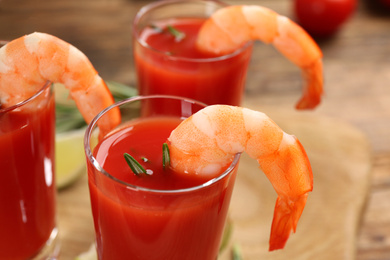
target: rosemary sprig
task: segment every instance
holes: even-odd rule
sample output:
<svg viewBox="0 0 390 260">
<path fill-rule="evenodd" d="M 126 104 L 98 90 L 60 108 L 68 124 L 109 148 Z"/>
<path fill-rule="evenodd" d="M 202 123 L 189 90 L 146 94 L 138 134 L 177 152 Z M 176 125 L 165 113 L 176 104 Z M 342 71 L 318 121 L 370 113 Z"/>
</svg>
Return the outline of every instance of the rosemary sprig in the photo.
<svg viewBox="0 0 390 260">
<path fill-rule="evenodd" d="M 133 157 L 129 154 L 128 153 L 124 153 L 124 157 L 127 163 L 133 172 L 134 174 L 138 175 L 144 173 L 146 174 L 146 171 L 138 161 Z"/>
<path fill-rule="evenodd" d="M 176 42 L 180 42 L 182 40 L 186 37 L 186 34 L 178 29 L 171 25 L 169 25 L 164 29 L 154 24 L 150 24 L 149 27 L 153 29 L 156 33 L 163 33 L 167 32 L 173 36 L 174 36 Z"/>
<path fill-rule="evenodd" d="M 136 88 L 133 88 L 118 82 L 110 81 L 106 81 L 107 85 L 115 100 L 115 101 L 119 101 L 137 95 L 137 91 Z"/>
<path fill-rule="evenodd" d="M 180 31 L 174 27 L 170 25 L 168 25 L 167 28 L 168 32 L 169 32 L 175 37 L 175 41 L 178 42 L 179 42 L 184 39 L 186 35 L 181 31 Z"/>
<path fill-rule="evenodd" d="M 169 148 L 167 143 L 163 143 L 163 155 L 162 153 L 163 159 L 163 168 L 166 169 L 170 164 L 170 155 Z"/>
<path fill-rule="evenodd" d="M 58 91 L 58 99 L 56 95 L 56 132 L 58 133 L 65 132 L 81 128 L 87 126 L 82 116 L 76 106 L 73 100 L 69 100 L 67 97 L 69 93 L 68 91 Z M 137 95 L 137 90 L 126 85 L 117 82 L 109 81 L 108 80 L 107 85 L 115 100 L 117 101 Z M 57 88 L 55 91 L 62 90 Z"/>
<path fill-rule="evenodd" d="M 163 31 L 164 30 L 160 27 L 154 24 L 151 24 L 148 26 L 158 33 L 162 33 Z"/>
<path fill-rule="evenodd" d="M 152 175 L 154 173 L 150 170 L 145 170 L 142 166 L 134 157 L 127 153 L 124 153 L 124 157 L 127 163 L 133 172 L 134 174 L 138 175 L 143 173 L 148 175 Z M 163 155 L 162 153 L 163 160 L 162 165 L 163 163 L 163 169 L 164 169 L 170 165 L 170 157 L 169 148 L 167 143 L 163 143 Z M 149 161 L 150 160 L 145 157 L 141 157 L 141 160 L 146 163 L 149 162 Z"/>
<path fill-rule="evenodd" d="M 86 124 L 82 116 L 76 107 L 76 106 L 57 103 L 56 106 L 56 132 L 59 133 L 81 128 L 86 125 Z"/>
</svg>

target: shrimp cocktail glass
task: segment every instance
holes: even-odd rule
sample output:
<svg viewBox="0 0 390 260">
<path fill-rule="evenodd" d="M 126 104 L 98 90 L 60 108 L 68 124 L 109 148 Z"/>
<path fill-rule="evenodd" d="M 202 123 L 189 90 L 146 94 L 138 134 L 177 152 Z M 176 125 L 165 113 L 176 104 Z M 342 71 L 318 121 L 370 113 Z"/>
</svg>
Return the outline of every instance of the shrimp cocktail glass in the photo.
<svg viewBox="0 0 390 260">
<path fill-rule="evenodd" d="M 319 104 L 323 93 L 322 52 L 314 40 L 297 24 L 288 18 L 277 13 L 265 7 L 254 5 L 227 5 L 218 1 L 197 0 L 193 1 L 177 0 L 161 0 L 146 6 L 139 11 L 135 18 L 133 27 L 134 41 L 134 55 L 138 78 L 139 93 L 143 95 L 148 94 L 170 94 L 193 98 L 209 104 L 217 104 L 240 105 L 242 99 L 248 66 L 253 46 L 252 42 L 258 40 L 268 44 L 272 44 L 275 48 L 301 70 L 305 81 L 302 96 L 296 105 L 296 109 L 313 109 Z"/>
<path fill-rule="evenodd" d="M 157 1 L 142 8 L 137 14 L 133 22 L 134 54 L 138 84 L 138 91 L 142 95 L 164 94 L 181 96 L 198 100 L 207 104 L 221 104 L 240 105 L 243 97 L 245 82 L 253 44 L 249 42 L 231 53 L 224 55 L 219 55 L 203 52 L 197 48 L 196 43 L 198 32 L 204 22 L 217 10 L 227 5 L 218 1 L 207 1 L 203 0 L 189 1 L 177 0 L 175 1 Z"/>
<path fill-rule="evenodd" d="M 168 259 L 173 260 L 192 259 L 215 260 L 217 257 L 236 174 L 239 155 L 215 178 L 200 178 L 196 176 L 178 174 L 169 167 L 169 151 L 165 142 L 172 131 L 181 121 L 204 107 L 204 104 L 174 96 L 143 96 L 122 101 L 100 113 L 91 123 L 87 129 L 85 140 L 90 195 L 95 228 L 98 258 L 108 260 L 130 259 L 155 260 Z M 99 133 L 98 122 L 108 116 L 106 112 L 114 107 L 119 107 L 123 122 L 104 137 Z M 151 111 L 149 108 L 162 101 L 170 105 L 170 111 Z"/>
<path fill-rule="evenodd" d="M 37 32 L 21 37 L 10 42 L 0 48 L 0 208 L 0 259 L 24 260 L 29 259 L 54 259 L 59 252 L 58 233 L 56 225 L 56 188 L 54 175 L 55 115 L 54 83 L 63 83 L 70 91 L 70 95 L 75 101 L 87 123 L 100 111 L 113 103 L 113 99 L 105 84 L 84 54 L 74 47 L 58 38 L 51 35 Z M 113 111 L 109 119 L 99 126 L 103 129 L 109 129 L 111 125 L 116 125 L 119 120 L 119 111 Z"/>
<path fill-rule="evenodd" d="M 269 245 L 270 251 L 284 248 L 291 232 L 295 232 L 297 224 L 305 206 L 308 194 L 313 189 L 313 177 L 310 164 L 302 145 L 297 138 L 284 132 L 269 118 L 263 113 L 235 106 L 223 105 L 206 106 L 191 100 L 170 96 L 143 96 L 122 101 L 103 111 L 88 126 L 85 138 L 85 149 L 87 160 L 89 184 L 97 243 L 97 251 L 99 259 L 134 259 L 151 260 L 155 259 L 186 260 L 197 259 L 212 260 L 216 259 L 236 175 L 238 160 L 243 151 L 256 160 L 272 184 L 278 196 L 275 207 Z M 123 122 L 103 136 L 97 126 L 112 108 L 120 108 Z M 170 104 L 171 112 L 151 111 L 150 108 L 162 101 Z"/>
<path fill-rule="evenodd" d="M 55 255 L 58 249 L 57 236 L 58 232 L 56 224 L 56 189 L 54 179 L 54 155 L 55 113 L 54 98 L 50 83 L 45 83 L 35 95 L 13 106 L 0 109 L 0 208 L 0 259 L 40 259 Z"/>
</svg>

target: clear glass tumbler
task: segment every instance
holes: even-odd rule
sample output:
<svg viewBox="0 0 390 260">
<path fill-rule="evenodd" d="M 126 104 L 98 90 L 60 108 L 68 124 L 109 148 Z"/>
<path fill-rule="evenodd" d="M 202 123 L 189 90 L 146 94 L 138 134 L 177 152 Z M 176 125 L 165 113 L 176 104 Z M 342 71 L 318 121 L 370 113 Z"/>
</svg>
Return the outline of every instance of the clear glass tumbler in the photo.
<svg viewBox="0 0 390 260">
<path fill-rule="evenodd" d="M 84 140 L 87 163 L 90 194 L 96 237 L 97 251 L 99 260 L 135 259 L 152 260 L 168 259 L 173 260 L 213 260 L 217 259 L 222 236 L 225 224 L 239 160 L 239 155 L 236 155 L 231 165 L 219 177 L 182 188 L 162 187 L 166 184 L 157 183 L 160 188 L 152 188 L 129 181 L 127 173 L 140 182 L 140 178 L 132 173 L 126 164 L 122 152 L 118 152 L 111 147 L 123 146 L 130 150 L 135 150 L 141 146 L 150 146 L 155 145 L 149 140 L 160 135 L 165 128 L 166 119 L 175 119 L 177 123 L 204 107 L 204 104 L 188 99 L 170 96 L 150 96 L 136 97 L 119 102 L 101 112 L 88 126 Z M 106 136 L 97 140 L 99 129 L 97 125 L 113 107 L 120 107 L 122 123 Z M 143 120 L 160 120 L 158 124 L 143 129 L 142 133 L 148 133 L 148 137 L 138 138 L 134 137 L 128 138 L 126 130 L 133 131 L 137 126 L 136 122 Z M 156 107 L 154 103 L 162 100 L 170 106 L 170 111 L 152 111 L 150 107 Z M 128 172 L 121 176 L 121 164 L 128 168 Z M 157 178 L 157 175 L 145 176 L 143 178 Z M 145 154 L 151 164 L 150 154 Z M 164 140 L 167 136 L 161 135 Z"/>
<path fill-rule="evenodd" d="M 209 105 L 216 104 L 240 105 L 243 98 L 245 83 L 253 44 L 250 42 L 233 53 L 220 56 L 213 56 L 200 53 L 195 46 L 196 36 L 201 25 L 213 12 L 227 5 L 223 2 L 210 0 L 166 0 L 164 1 L 156 1 L 140 9 L 133 22 L 133 47 L 134 57 L 137 74 L 138 88 L 140 95 L 148 95 L 161 94 L 181 96 L 201 101 Z M 179 40 L 169 35 L 173 27 L 185 33 L 185 37 Z"/>
<path fill-rule="evenodd" d="M 0 259 L 11 259 L 15 260 L 30 259 L 45 259 L 56 256 L 59 250 L 58 233 L 56 222 L 56 189 L 54 175 L 55 116 L 55 102 L 50 81 L 48 82 L 32 97 L 11 107 L 0 108 L 0 204 Z"/>
</svg>

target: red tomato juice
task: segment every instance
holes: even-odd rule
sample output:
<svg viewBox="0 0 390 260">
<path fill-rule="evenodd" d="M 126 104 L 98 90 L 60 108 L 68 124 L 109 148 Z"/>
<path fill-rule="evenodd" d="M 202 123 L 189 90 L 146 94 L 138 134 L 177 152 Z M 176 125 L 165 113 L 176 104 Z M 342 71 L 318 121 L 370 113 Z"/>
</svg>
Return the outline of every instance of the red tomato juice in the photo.
<svg viewBox="0 0 390 260">
<path fill-rule="evenodd" d="M 144 28 L 140 33 L 137 40 L 134 45 L 134 54 L 138 80 L 138 88 L 141 95 L 163 94 L 180 96 L 194 99 L 205 103 L 209 105 L 214 104 L 240 105 L 243 95 L 248 65 L 250 60 L 250 56 L 252 51 L 252 45 L 245 46 L 233 54 L 217 57 L 200 52 L 195 45 L 197 35 L 200 28 L 204 21 L 204 18 L 179 18 L 156 22 L 152 26 Z M 172 26 L 177 30 L 184 33 L 185 37 L 179 41 L 168 31 L 167 26 Z"/>
<path fill-rule="evenodd" d="M 212 185 L 191 191 L 166 193 L 157 191 L 140 190 L 114 181 L 88 165 L 89 183 L 99 259 L 108 259 L 112 260 L 121 259 L 158 260 L 164 259 L 175 260 L 215 260 L 218 255 L 220 241 L 224 226 L 234 182 L 236 170 Z M 151 119 L 139 119 L 130 125 L 115 132 L 102 140 L 94 150 L 94 155 L 97 161 L 105 170 L 116 178 L 129 184 L 151 189 L 168 190 L 189 188 L 205 183 L 204 179 L 185 177 L 168 169 L 162 169 L 162 145 L 166 140 L 170 133 L 179 123 L 178 119 L 163 117 L 156 117 Z M 146 174 L 136 175 L 131 171 L 124 158 L 123 153 L 129 153 L 149 171 L 151 175 Z"/>
<path fill-rule="evenodd" d="M 28 109 L 18 108 L 12 111 L 0 110 L 0 224 L 0 259 L 30 259 L 44 246 L 55 226 L 55 198 L 56 194 L 54 176 L 54 152 L 55 116 L 54 95 L 39 109 Z"/>
</svg>

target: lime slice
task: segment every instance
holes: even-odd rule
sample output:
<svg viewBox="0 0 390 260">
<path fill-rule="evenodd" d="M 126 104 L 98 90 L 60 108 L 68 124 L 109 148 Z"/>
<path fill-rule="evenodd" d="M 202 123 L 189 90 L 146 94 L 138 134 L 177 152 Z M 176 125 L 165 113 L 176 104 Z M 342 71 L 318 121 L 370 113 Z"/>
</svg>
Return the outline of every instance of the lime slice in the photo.
<svg viewBox="0 0 390 260">
<path fill-rule="evenodd" d="M 92 244 L 88 251 L 85 252 L 76 257 L 75 260 L 97 260 L 97 256 L 96 249 L 94 244 Z"/>
<path fill-rule="evenodd" d="M 56 186 L 60 189 L 66 187 L 76 181 L 82 174 L 86 172 L 85 155 L 84 153 L 83 140 L 85 129 L 80 129 L 56 134 L 55 158 L 56 160 Z"/>
</svg>

